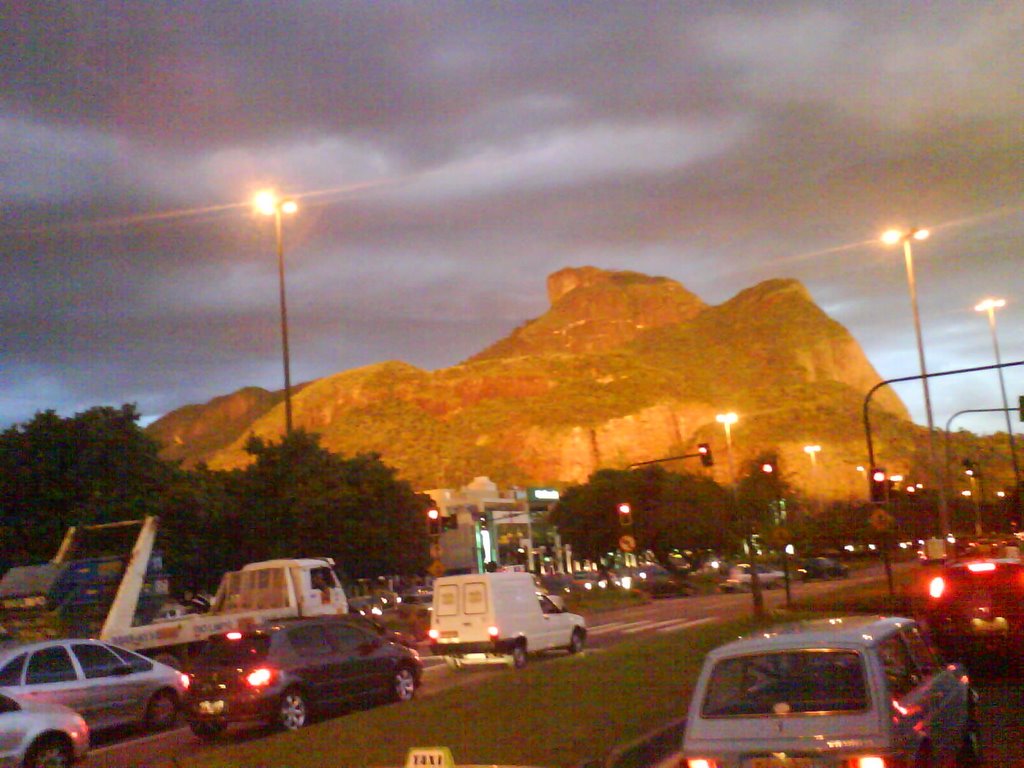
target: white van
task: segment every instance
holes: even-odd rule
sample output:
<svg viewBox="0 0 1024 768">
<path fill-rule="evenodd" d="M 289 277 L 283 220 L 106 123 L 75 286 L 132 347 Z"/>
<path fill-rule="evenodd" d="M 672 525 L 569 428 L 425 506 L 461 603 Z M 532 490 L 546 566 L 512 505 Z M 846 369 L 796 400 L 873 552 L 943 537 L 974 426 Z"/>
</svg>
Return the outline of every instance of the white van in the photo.
<svg viewBox="0 0 1024 768">
<path fill-rule="evenodd" d="M 466 664 L 505 663 L 519 669 L 526 664 L 528 653 L 559 649 L 575 654 L 582 650 L 586 636 L 585 620 L 579 615 L 566 612 L 545 595 L 538 592 L 532 575 L 525 572 L 496 572 L 440 577 L 434 583 L 434 601 L 429 635 L 433 652 L 444 657 L 449 666 L 456 669 Z"/>
</svg>

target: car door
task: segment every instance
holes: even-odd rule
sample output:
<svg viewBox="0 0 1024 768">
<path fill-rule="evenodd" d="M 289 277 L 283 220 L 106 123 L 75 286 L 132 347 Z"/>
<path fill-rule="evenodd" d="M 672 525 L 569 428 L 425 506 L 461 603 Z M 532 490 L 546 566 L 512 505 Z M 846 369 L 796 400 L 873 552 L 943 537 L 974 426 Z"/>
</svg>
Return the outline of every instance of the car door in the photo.
<svg viewBox="0 0 1024 768">
<path fill-rule="evenodd" d="M 61 704 L 77 711 L 85 718 L 91 728 L 100 728 L 102 707 L 98 708 L 94 699 L 90 697 L 88 687 L 81 678 L 68 649 L 62 644 L 56 644 L 33 650 L 26 662 L 22 684 L 14 690 L 32 701 Z"/>
<path fill-rule="evenodd" d="M 545 595 L 537 595 L 540 606 L 542 618 L 543 643 L 542 647 L 532 646 L 538 650 L 544 650 L 568 646 L 573 627 L 568 615 L 563 611 L 549 598 Z"/>
<path fill-rule="evenodd" d="M 900 632 L 922 680 L 922 686 L 927 693 L 928 721 L 927 726 L 932 742 L 941 746 L 942 754 L 952 758 L 959 750 L 967 724 L 967 688 L 951 670 L 942 663 L 917 626 L 907 626 Z"/>
<path fill-rule="evenodd" d="M 334 650 L 334 673 L 338 682 L 340 694 L 344 700 L 355 700 L 378 694 L 390 687 L 390 678 L 392 667 L 391 657 L 383 650 L 385 643 L 381 638 L 351 624 L 339 622 L 327 626 L 327 633 Z"/>
<path fill-rule="evenodd" d="M 336 655 L 322 625 L 318 624 L 307 624 L 289 628 L 284 635 L 291 657 L 288 664 L 292 672 L 303 681 L 312 699 L 314 704 L 327 703 L 338 699 L 342 683 L 339 678 Z M 278 649 L 272 649 L 271 653 L 278 653 Z"/>
<path fill-rule="evenodd" d="M 147 702 L 148 686 L 144 679 L 133 671 L 131 666 L 98 642 L 71 642 L 70 647 L 82 670 L 86 694 L 94 703 L 97 722 L 103 721 L 104 726 L 134 723 L 142 720 Z"/>
</svg>

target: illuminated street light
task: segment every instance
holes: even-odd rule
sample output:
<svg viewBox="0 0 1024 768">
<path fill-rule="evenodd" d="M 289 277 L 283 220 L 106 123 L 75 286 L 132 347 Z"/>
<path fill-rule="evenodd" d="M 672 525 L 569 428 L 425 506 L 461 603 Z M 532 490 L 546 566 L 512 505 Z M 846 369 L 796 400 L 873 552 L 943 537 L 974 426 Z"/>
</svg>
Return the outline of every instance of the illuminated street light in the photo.
<svg viewBox="0 0 1024 768">
<path fill-rule="evenodd" d="M 1016 454 L 1015 441 L 1010 414 L 1000 356 L 996 327 L 995 310 L 1004 307 L 1006 303 L 1005 299 L 986 298 L 974 307 L 975 311 L 986 313 L 990 327 L 999 379 L 1008 435 L 1012 464 L 1014 472 L 1015 487 L 1020 488 L 1020 471 Z"/>
<path fill-rule="evenodd" d="M 272 190 L 263 190 L 256 194 L 253 201 L 255 210 L 262 215 L 273 216 L 275 220 L 276 250 L 278 266 L 283 365 L 284 371 L 285 399 L 285 434 L 290 434 L 292 430 L 292 412 L 287 318 L 282 224 L 282 214 L 293 214 L 297 212 L 298 206 L 295 200 L 281 198 Z"/>
<path fill-rule="evenodd" d="M 933 416 L 918 306 L 911 245 L 910 240 L 924 240 L 930 235 L 927 229 L 912 228 L 906 231 L 892 229 L 885 232 L 881 237 L 882 242 L 889 245 L 902 243 L 915 330 L 928 427 L 928 459 L 930 480 L 934 482 L 937 476 L 936 469 Z M 939 484 L 939 520 L 940 534 L 948 533 L 949 525 L 944 488 Z"/>
<path fill-rule="evenodd" d="M 731 426 L 738 421 L 738 417 L 736 413 L 732 412 L 716 415 L 716 421 L 722 424 L 725 432 L 727 448 L 727 458 L 730 484 L 734 484 L 734 478 L 731 435 Z"/>
</svg>

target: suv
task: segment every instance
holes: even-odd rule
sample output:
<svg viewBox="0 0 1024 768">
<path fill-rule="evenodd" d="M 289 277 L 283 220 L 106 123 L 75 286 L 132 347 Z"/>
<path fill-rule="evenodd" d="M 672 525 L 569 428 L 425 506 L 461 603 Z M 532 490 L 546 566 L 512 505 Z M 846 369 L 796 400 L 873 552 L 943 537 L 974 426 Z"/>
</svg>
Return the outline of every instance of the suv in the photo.
<svg viewBox="0 0 1024 768">
<path fill-rule="evenodd" d="M 231 722 L 257 722 L 292 731 L 304 727 L 313 711 L 377 699 L 410 701 L 421 681 L 422 663 L 416 651 L 377 633 L 360 619 L 340 616 L 279 621 L 257 630 L 219 634 L 208 639 L 189 672 L 191 682 L 185 704 L 186 717 L 194 734 L 208 739 L 221 733 Z"/>
<path fill-rule="evenodd" d="M 939 646 L 952 657 L 960 657 L 975 651 L 1005 651 L 1024 653 L 1024 563 L 1018 558 L 977 557 L 965 560 L 952 561 L 926 576 L 926 583 L 918 614 Z"/>
<path fill-rule="evenodd" d="M 974 711 L 976 696 L 961 665 L 940 662 L 913 619 L 862 616 L 817 620 L 772 628 L 715 649 L 706 658 L 691 700 L 683 739 L 681 768 L 790 768 L 797 766 L 832 768 L 952 765 L 980 765 L 979 733 Z"/>
</svg>

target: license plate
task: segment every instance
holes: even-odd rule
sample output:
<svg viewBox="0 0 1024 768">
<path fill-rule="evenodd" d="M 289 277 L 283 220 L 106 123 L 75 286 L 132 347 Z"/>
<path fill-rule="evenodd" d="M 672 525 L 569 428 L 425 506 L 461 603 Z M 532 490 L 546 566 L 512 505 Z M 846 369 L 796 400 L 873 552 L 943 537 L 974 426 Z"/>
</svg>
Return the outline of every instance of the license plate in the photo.
<svg viewBox="0 0 1024 768">
<path fill-rule="evenodd" d="M 752 758 L 743 764 L 745 768 L 815 768 L 816 764 L 814 759 L 809 757 L 762 757 Z"/>
<path fill-rule="evenodd" d="M 223 713 L 225 706 L 225 702 L 222 700 L 213 700 L 211 701 L 200 701 L 198 704 L 198 710 L 200 714 L 209 715 L 218 715 Z"/>
<path fill-rule="evenodd" d="M 444 639 L 458 639 L 458 631 L 442 631 L 439 636 Z"/>
</svg>

